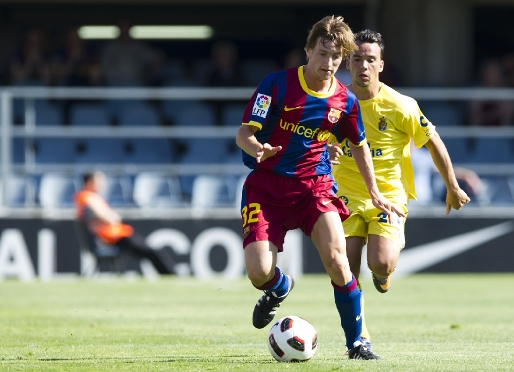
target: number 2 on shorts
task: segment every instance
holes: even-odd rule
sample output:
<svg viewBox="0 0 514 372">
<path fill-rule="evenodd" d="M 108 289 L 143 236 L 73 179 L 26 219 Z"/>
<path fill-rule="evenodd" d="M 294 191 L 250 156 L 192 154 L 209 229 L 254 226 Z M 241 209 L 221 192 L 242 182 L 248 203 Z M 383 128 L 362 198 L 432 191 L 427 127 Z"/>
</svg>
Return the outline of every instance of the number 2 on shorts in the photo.
<svg viewBox="0 0 514 372">
<path fill-rule="evenodd" d="M 253 223 L 258 221 L 258 218 L 254 216 L 260 212 L 260 204 L 258 203 L 250 203 L 248 207 L 246 206 L 241 210 L 243 221 L 243 227 L 244 227 L 248 224 Z"/>
</svg>

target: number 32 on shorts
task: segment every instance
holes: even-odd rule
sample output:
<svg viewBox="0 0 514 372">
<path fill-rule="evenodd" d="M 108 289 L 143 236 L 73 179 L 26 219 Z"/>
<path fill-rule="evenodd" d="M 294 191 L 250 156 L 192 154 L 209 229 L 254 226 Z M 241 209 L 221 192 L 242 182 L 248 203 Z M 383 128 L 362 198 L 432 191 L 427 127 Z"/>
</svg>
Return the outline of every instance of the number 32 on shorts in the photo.
<svg viewBox="0 0 514 372">
<path fill-rule="evenodd" d="M 260 212 L 261 208 L 261 207 L 259 203 L 251 203 L 247 206 L 243 207 L 241 211 L 243 222 L 242 226 L 244 227 L 248 224 L 253 223 L 258 221 L 258 218 L 255 216 Z"/>
</svg>

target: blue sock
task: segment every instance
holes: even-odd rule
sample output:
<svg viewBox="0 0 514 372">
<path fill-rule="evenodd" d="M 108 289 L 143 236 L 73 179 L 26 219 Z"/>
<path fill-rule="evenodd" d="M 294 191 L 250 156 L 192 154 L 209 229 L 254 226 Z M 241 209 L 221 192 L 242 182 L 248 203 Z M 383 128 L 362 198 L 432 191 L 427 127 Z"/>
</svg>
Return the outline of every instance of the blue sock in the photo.
<svg viewBox="0 0 514 372">
<path fill-rule="evenodd" d="M 289 289 L 289 281 L 286 275 L 285 276 L 277 266 L 275 269 L 275 274 L 273 278 L 262 286 L 256 287 L 257 289 L 264 290 L 271 292 L 274 296 L 278 298 L 282 297 L 288 293 Z"/>
<path fill-rule="evenodd" d="M 341 325 L 345 333 L 346 341 L 346 345 L 348 349 L 353 348 L 354 342 L 357 341 L 361 341 L 362 324 L 361 293 L 357 285 L 357 280 L 352 275 L 352 280 L 344 286 L 339 286 L 332 282 L 334 289 L 334 295 L 335 303 L 341 319 Z"/>
</svg>

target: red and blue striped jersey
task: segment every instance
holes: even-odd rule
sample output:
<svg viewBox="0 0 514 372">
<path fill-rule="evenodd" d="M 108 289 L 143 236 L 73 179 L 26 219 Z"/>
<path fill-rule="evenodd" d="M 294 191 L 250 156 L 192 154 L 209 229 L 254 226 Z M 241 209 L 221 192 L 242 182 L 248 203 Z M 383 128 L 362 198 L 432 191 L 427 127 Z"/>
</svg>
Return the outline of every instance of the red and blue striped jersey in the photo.
<svg viewBox="0 0 514 372">
<path fill-rule="evenodd" d="M 260 143 L 268 143 L 272 146 L 282 146 L 282 150 L 260 163 L 253 157 L 243 151 L 243 162 L 251 169 L 264 168 L 286 177 L 304 177 L 331 173 L 331 164 L 327 150 L 327 143 L 331 134 L 335 135 L 339 142 L 346 138 L 359 147 L 365 138 L 365 134 L 358 101 L 353 93 L 333 77 L 329 92 L 321 94 L 313 91 L 308 88 L 304 78 L 303 67 L 292 68 L 272 73 L 263 79 L 254 93 L 246 108 L 243 118 L 243 125 L 251 125 L 260 128 L 254 135 Z"/>
</svg>

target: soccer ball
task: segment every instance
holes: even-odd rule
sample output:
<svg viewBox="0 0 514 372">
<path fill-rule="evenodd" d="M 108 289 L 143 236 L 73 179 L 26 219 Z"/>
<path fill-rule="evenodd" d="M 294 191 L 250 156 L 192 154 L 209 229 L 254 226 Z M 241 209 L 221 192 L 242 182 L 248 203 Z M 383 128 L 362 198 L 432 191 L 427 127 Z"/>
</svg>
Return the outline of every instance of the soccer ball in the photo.
<svg viewBox="0 0 514 372">
<path fill-rule="evenodd" d="M 317 349 L 317 335 L 313 326 L 304 319 L 297 316 L 286 316 L 274 323 L 268 334 L 268 348 L 273 357 L 280 362 L 301 362 L 309 360 L 315 353 Z"/>
</svg>

